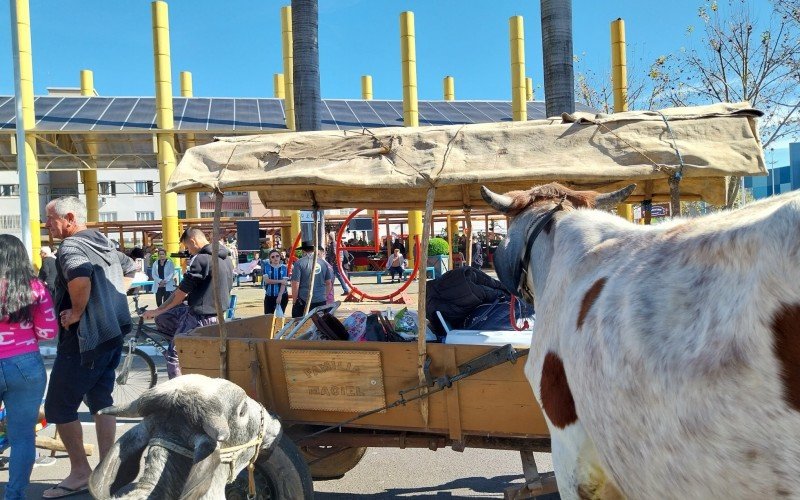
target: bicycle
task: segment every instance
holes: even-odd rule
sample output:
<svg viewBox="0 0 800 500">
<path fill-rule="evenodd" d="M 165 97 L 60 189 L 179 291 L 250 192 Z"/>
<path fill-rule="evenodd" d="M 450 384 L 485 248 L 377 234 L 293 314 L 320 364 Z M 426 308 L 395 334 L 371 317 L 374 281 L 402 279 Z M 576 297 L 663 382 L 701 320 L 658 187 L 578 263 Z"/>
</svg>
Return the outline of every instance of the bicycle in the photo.
<svg viewBox="0 0 800 500">
<path fill-rule="evenodd" d="M 112 395 L 115 406 L 124 406 L 139 398 L 143 392 L 155 386 L 158 377 L 153 358 L 139 347 L 145 345 L 155 348 L 160 354 L 166 358 L 167 344 L 163 336 L 157 329 L 144 323 L 143 313 L 148 306 L 138 307 L 138 292 L 133 295 L 135 311 L 139 319 L 135 332 L 126 339 L 123 347 L 121 359 L 116 371 L 115 385 Z"/>
</svg>

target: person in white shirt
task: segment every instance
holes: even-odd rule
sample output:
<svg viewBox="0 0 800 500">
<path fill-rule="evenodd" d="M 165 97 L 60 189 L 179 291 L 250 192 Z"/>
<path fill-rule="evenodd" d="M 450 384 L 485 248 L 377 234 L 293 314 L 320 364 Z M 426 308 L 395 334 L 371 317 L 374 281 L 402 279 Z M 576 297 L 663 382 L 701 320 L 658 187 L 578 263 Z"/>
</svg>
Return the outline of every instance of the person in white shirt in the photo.
<svg viewBox="0 0 800 500">
<path fill-rule="evenodd" d="M 173 262 L 167 258 L 165 249 L 161 248 L 158 251 L 158 259 L 154 261 L 151 270 L 151 274 L 153 282 L 152 289 L 156 296 L 156 301 L 157 307 L 161 305 L 168 296 L 174 291 L 176 287 L 174 279 L 174 272 L 175 268 Z"/>
</svg>

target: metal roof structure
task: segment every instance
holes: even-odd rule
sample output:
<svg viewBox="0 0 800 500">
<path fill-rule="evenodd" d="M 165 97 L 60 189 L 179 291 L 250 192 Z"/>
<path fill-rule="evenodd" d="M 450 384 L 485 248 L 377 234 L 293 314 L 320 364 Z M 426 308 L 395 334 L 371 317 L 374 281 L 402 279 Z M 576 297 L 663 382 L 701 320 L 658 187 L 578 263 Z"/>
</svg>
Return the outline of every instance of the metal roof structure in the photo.
<svg viewBox="0 0 800 500">
<path fill-rule="evenodd" d="M 37 152 L 40 170 L 78 170 L 87 168 L 85 161 L 93 158 L 96 168 L 157 168 L 152 135 L 158 132 L 154 97 L 54 96 L 35 97 Z M 283 98 L 237 98 L 173 97 L 175 143 L 179 156 L 189 147 L 209 142 L 216 136 L 286 132 Z M 327 99 L 322 101 L 322 130 L 345 130 L 403 125 L 403 102 L 398 100 L 353 100 Z M 510 101 L 419 101 L 419 126 L 463 124 L 511 121 L 512 110 Z M 0 96 L 0 135 L 14 136 L 15 128 L 15 104 L 13 96 Z M 16 169 L 16 160 L 11 148 L 13 139 L 0 140 L 0 169 Z M 544 102 L 531 100 L 527 105 L 529 119 L 545 119 Z M 576 110 L 592 112 L 589 108 L 576 103 Z M 87 144 L 94 148 L 96 154 L 89 156 Z"/>
</svg>

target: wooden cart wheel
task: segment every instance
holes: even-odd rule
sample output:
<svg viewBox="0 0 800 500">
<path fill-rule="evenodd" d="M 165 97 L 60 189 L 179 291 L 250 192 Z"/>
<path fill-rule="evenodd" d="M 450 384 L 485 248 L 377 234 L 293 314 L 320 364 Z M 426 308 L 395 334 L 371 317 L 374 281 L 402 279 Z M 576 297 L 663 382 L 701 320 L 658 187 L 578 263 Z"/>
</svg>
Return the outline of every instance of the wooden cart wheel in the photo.
<svg viewBox="0 0 800 500">
<path fill-rule="evenodd" d="M 273 449 L 271 454 L 267 457 L 263 455 L 257 460 L 255 470 L 256 495 L 255 500 L 292 500 L 313 499 L 313 484 L 308 467 L 301 452 L 285 433 Z M 248 474 L 246 468 L 239 475 L 235 481 L 226 487 L 226 500 L 244 500 L 248 498 Z"/>
<path fill-rule="evenodd" d="M 309 466 L 311 477 L 315 480 L 323 480 L 338 479 L 357 465 L 365 454 L 367 447 L 312 446 L 303 446 L 299 449 Z"/>
</svg>

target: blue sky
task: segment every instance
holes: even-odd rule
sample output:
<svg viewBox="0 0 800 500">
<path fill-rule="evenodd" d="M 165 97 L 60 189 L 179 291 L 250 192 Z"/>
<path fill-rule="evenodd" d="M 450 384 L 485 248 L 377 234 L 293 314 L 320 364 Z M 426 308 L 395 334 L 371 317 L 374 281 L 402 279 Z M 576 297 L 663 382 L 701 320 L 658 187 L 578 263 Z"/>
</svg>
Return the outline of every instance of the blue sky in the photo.
<svg viewBox="0 0 800 500">
<path fill-rule="evenodd" d="M 406 9 L 415 13 L 419 99 L 442 99 L 442 78 L 447 75 L 455 77 L 456 99 L 510 100 L 508 18 L 514 15 L 524 16 L 526 43 L 526 72 L 534 81 L 537 98 L 542 98 L 541 37 L 538 0 L 319 0 L 319 34 L 322 98 L 360 98 L 360 75 L 373 75 L 374 98 L 401 99 L 401 80 L 398 15 Z M 30 0 L 35 92 L 43 95 L 50 86 L 78 86 L 80 69 L 92 69 L 99 94 L 121 96 L 154 94 L 150 1 Z M 272 74 L 282 72 L 280 7 L 290 3 L 265 0 L 173 0 L 169 1 L 174 92 L 178 93 L 178 72 L 185 70 L 193 72 L 195 96 L 234 97 L 273 96 Z M 619 17 L 625 18 L 629 62 L 642 61 L 632 67 L 643 72 L 656 56 L 671 53 L 690 43 L 685 28 L 700 25 L 697 12 L 702 0 L 653 1 L 649 0 L 573 0 L 574 52 L 582 58 L 584 67 L 605 75 L 610 65 L 610 22 Z M 0 42 L 0 95 L 13 94 L 13 73 L 10 38 L 6 34 Z M 768 10 L 767 0 L 750 0 L 755 12 Z M 9 26 L 8 3 L 0 11 L 0 26 Z M 779 165 L 788 163 L 788 152 L 774 150 Z"/>
</svg>

